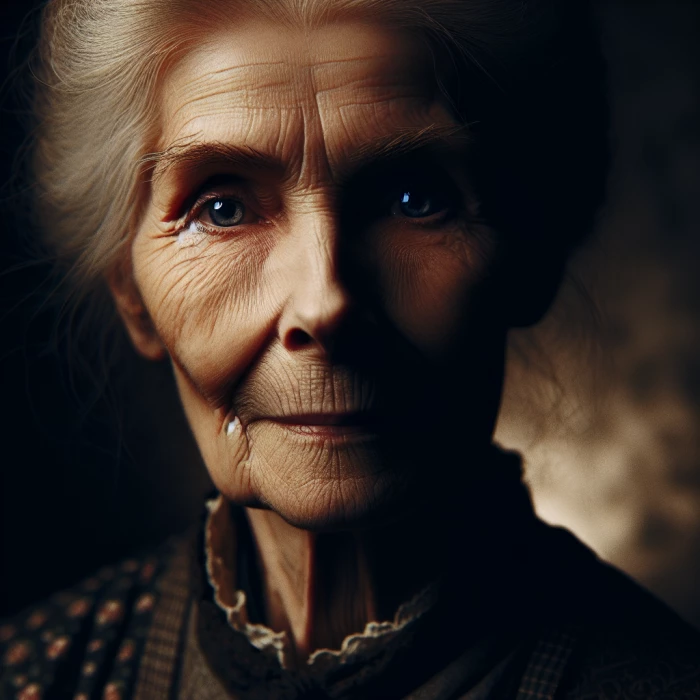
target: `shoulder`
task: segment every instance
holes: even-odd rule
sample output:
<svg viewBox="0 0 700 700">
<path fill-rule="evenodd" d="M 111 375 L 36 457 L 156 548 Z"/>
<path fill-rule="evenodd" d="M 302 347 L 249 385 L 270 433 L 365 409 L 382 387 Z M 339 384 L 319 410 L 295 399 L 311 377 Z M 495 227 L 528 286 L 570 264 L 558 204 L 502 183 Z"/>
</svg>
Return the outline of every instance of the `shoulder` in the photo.
<svg viewBox="0 0 700 700">
<path fill-rule="evenodd" d="M 107 566 L 73 587 L 23 611 L 13 619 L 0 622 L 0 697 L 33 700 L 48 696 L 81 698 L 102 697 L 116 699 L 130 696 L 157 606 L 168 592 L 163 590 L 163 582 L 182 557 L 187 546 L 187 538 L 173 538 L 153 552 L 125 560 L 114 566 Z"/>
<path fill-rule="evenodd" d="M 575 642 L 557 697 L 569 700 L 628 699 L 661 700 L 700 699 L 700 633 L 685 622 L 666 605 L 623 573 L 601 561 L 570 534 L 560 532 L 555 535 L 566 550 L 580 550 L 568 559 L 571 566 L 557 583 L 559 590 L 558 612 L 564 624 L 572 630 Z"/>
<path fill-rule="evenodd" d="M 568 698 L 614 698 L 618 700 L 637 698 L 661 700 L 700 698 L 700 634 L 684 622 L 661 602 L 615 570 L 608 570 L 603 577 L 609 581 L 597 590 L 601 596 L 598 611 L 592 611 L 590 621 L 579 626 L 579 639 L 571 660 Z"/>
</svg>

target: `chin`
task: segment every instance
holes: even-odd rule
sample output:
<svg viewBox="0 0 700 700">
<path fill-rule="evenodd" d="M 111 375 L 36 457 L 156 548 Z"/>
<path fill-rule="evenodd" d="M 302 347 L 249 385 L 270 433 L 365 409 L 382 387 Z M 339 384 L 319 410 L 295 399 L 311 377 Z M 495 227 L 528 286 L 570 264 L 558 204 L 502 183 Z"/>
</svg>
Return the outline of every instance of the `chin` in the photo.
<svg viewBox="0 0 700 700">
<path fill-rule="evenodd" d="M 388 443 L 375 436 L 352 436 L 347 439 L 308 439 L 303 435 L 284 440 L 283 446 L 271 439 L 267 445 L 260 439 L 254 440 L 250 464 L 251 486 L 257 500 L 256 506 L 272 510 L 293 526 L 307 530 L 320 531 L 363 529 L 391 522 L 416 509 L 420 490 L 418 463 L 409 461 Z"/>
<path fill-rule="evenodd" d="M 387 525 L 402 518 L 415 508 L 415 502 L 408 496 L 405 481 L 384 477 L 380 479 L 366 479 L 351 484 L 331 481 L 305 494 L 297 494 L 298 499 L 280 498 L 270 498 L 263 506 L 275 512 L 292 526 L 312 532 L 324 532 L 362 530 Z"/>
</svg>

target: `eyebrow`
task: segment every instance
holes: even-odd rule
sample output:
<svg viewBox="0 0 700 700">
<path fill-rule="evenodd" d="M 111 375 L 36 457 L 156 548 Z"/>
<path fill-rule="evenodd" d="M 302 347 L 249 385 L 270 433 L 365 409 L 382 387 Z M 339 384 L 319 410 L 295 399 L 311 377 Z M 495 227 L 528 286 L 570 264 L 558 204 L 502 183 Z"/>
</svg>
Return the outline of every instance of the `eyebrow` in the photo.
<svg viewBox="0 0 700 700">
<path fill-rule="evenodd" d="M 463 151 L 474 141 L 466 125 L 430 125 L 423 127 L 414 127 L 402 128 L 391 134 L 371 139 L 357 148 L 349 158 L 348 167 L 344 165 L 342 169 L 344 174 L 348 171 L 355 171 L 369 164 L 379 161 L 389 161 L 408 156 L 417 152 L 432 151 L 454 153 Z"/>
<path fill-rule="evenodd" d="M 394 160 L 421 151 L 446 151 L 452 154 L 463 150 L 473 141 L 466 125 L 432 125 L 421 127 L 405 127 L 387 135 L 370 139 L 356 148 L 343 164 L 334 168 L 334 176 L 341 181 L 371 163 Z M 142 164 L 151 166 L 151 182 L 157 185 L 169 172 L 192 169 L 208 165 L 225 164 L 247 171 L 264 171 L 282 174 L 285 169 L 284 163 L 278 158 L 248 146 L 216 142 L 198 142 L 173 144 L 161 152 L 148 154 L 141 159 Z"/>
<path fill-rule="evenodd" d="M 283 171 L 284 167 L 280 160 L 251 147 L 234 145 L 218 142 L 192 142 L 172 145 L 161 152 L 149 154 L 141 159 L 142 164 L 149 165 L 152 169 L 151 180 L 155 185 L 170 172 L 177 170 L 184 170 L 211 164 L 223 164 L 236 166 L 241 169 L 250 170 Z"/>
</svg>

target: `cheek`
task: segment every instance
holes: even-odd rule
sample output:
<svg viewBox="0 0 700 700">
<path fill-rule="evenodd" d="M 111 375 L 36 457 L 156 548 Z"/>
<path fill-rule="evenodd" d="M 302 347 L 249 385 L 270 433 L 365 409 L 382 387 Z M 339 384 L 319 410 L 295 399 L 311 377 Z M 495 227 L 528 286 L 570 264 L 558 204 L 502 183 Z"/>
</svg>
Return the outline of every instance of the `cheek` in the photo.
<svg viewBox="0 0 700 700">
<path fill-rule="evenodd" d="M 169 352 L 173 362 L 209 404 L 216 406 L 225 402 L 227 389 L 249 365 L 267 334 L 275 316 L 274 299 L 265 293 L 262 270 L 266 251 L 229 241 L 205 241 L 184 249 L 171 239 L 165 239 L 165 243 L 147 253 L 134 247 L 134 273 L 145 303 L 158 333 Z"/>
<path fill-rule="evenodd" d="M 190 426 L 210 475 L 217 489 L 229 498 L 243 505 L 254 504 L 256 500 L 251 482 L 250 457 L 250 444 L 246 432 L 241 429 L 239 424 L 234 434 L 229 434 L 227 429 L 230 417 L 224 406 L 212 412 L 210 404 L 193 384 L 189 376 L 177 363 L 173 361 L 173 368 L 180 398 Z"/>
<path fill-rule="evenodd" d="M 463 330 L 480 298 L 480 287 L 494 256 L 495 247 L 489 235 L 467 237 L 462 234 L 440 233 L 432 235 L 423 233 L 417 236 L 387 236 L 379 243 L 374 257 L 379 290 L 386 311 L 403 335 L 410 339 L 426 356 L 438 359 L 453 351 L 453 342 Z"/>
</svg>

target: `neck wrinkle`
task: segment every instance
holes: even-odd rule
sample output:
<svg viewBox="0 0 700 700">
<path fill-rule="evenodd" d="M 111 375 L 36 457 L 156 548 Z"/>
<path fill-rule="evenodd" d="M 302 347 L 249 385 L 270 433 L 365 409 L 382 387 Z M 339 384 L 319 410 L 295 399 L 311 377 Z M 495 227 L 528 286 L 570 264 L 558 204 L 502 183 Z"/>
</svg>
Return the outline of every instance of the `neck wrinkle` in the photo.
<svg viewBox="0 0 700 700">
<path fill-rule="evenodd" d="M 393 636 L 408 620 L 398 623 L 401 609 L 426 610 L 437 603 L 436 614 L 474 635 L 479 633 L 481 619 L 508 605 L 508 584 L 522 567 L 534 516 L 517 457 L 496 451 L 501 457 L 485 463 L 479 479 L 466 478 L 463 503 L 454 498 L 429 512 L 406 518 L 401 525 L 356 532 L 312 533 L 291 526 L 273 512 L 255 509 L 240 511 L 241 527 L 250 530 L 261 580 L 255 590 L 261 591 L 260 625 L 247 622 L 245 597 L 235 567 L 223 586 L 221 577 L 210 578 L 218 607 L 229 598 L 236 609 L 227 613 L 231 627 L 245 632 L 252 644 L 260 649 L 274 646 L 283 669 L 302 668 L 306 662 L 316 667 L 334 657 L 343 658 L 343 650 L 360 638 L 375 635 L 372 630 Z M 235 512 L 220 496 L 212 515 Z M 225 547 L 229 538 L 236 543 L 238 526 L 233 525 L 233 536 L 213 538 Z M 207 551 L 207 561 L 216 561 L 223 552 Z M 432 602 L 426 607 L 426 589 Z"/>
<path fill-rule="evenodd" d="M 264 585 L 267 620 L 273 629 L 286 631 L 292 644 L 296 665 L 303 664 L 314 651 L 321 649 L 340 649 L 344 640 L 377 619 L 376 586 L 366 549 L 367 539 L 355 533 L 313 533 L 293 527 L 276 514 L 268 511 L 250 509 L 247 514 L 257 547 Z M 393 618 L 394 608 L 387 619 Z"/>
<path fill-rule="evenodd" d="M 520 556 L 534 518 L 528 492 L 521 479 L 522 469 L 519 456 L 491 448 L 479 455 L 479 471 L 456 474 L 454 486 L 441 502 L 430 498 L 421 512 L 416 512 L 394 524 L 353 532 L 330 532 L 314 533 L 296 528 L 271 511 L 248 508 L 246 512 L 257 548 L 264 586 L 267 618 L 272 628 L 288 632 L 297 668 L 317 649 L 340 649 L 344 640 L 364 629 L 368 623 L 393 620 L 398 608 L 428 586 L 444 580 L 445 597 L 452 601 L 457 594 L 467 618 L 476 619 L 497 592 Z M 458 580 L 462 595 L 450 588 Z"/>
</svg>

